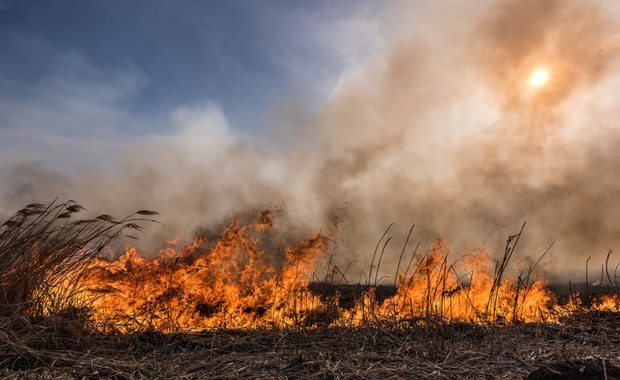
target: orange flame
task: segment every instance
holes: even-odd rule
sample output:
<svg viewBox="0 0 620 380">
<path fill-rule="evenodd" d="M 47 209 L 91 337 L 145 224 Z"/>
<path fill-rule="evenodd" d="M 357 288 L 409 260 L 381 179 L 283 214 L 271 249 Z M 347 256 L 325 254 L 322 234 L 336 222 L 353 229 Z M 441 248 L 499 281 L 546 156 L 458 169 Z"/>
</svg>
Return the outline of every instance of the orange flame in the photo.
<svg viewBox="0 0 620 380">
<path fill-rule="evenodd" d="M 94 316 L 104 330 L 120 330 L 124 332 L 137 330 L 152 329 L 171 331 L 192 329 L 281 326 L 293 323 L 295 317 L 305 310 L 314 308 L 319 299 L 310 294 L 307 287 L 308 279 L 301 274 L 311 272 L 323 255 L 332 237 L 319 233 L 286 250 L 286 261 L 279 271 L 267 259 L 257 242 L 257 235 L 271 224 L 260 223 L 243 224 L 237 218 L 221 232 L 221 238 L 212 244 L 202 237 L 179 248 L 177 241 L 170 241 L 157 259 L 142 258 L 134 248 L 129 249 L 117 260 L 111 263 L 100 260 L 93 265 L 89 291 L 93 306 Z"/>
<path fill-rule="evenodd" d="M 449 246 L 439 239 L 431 248 L 429 253 L 411 261 L 412 265 L 397 274 L 396 293 L 380 302 L 372 288 L 357 299 L 351 308 L 339 306 L 338 297 L 327 297 L 313 294 L 309 287 L 314 271 L 325 263 L 327 249 L 333 240 L 331 233 L 317 233 L 284 250 L 280 261 L 263 250 L 260 243 L 261 234 L 273 227 L 270 214 L 263 212 L 255 222 L 247 223 L 234 219 L 215 242 L 200 236 L 191 243 L 180 246 L 178 241 L 169 241 L 156 259 L 143 258 L 133 247 L 112 263 L 100 258 L 89 267 L 79 298 L 89 307 L 96 330 L 122 333 L 147 330 L 174 331 L 192 331 L 221 328 L 274 328 L 327 326 L 357 326 L 386 322 L 409 325 L 434 321 L 486 323 L 559 321 L 559 317 L 583 307 L 575 297 L 561 307 L 543 280 L 531 281 L 527 279 L 503 280 L 496 285 L 496 275 L 490 270 L 493 262 L 489 253 L 482 250 L 463 255 L 459 260 L 449 261 Z M 601 297 L 593 307 L 600 310 L 619 310 L 620 301 L 617 296 Z"/>
</svg>

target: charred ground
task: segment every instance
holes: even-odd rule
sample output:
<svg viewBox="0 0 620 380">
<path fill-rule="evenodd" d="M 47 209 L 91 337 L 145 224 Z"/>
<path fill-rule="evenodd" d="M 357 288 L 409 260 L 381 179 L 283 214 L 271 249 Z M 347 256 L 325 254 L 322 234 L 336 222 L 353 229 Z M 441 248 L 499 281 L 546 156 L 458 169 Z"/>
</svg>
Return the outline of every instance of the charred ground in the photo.
<svg viewBox="0 0 620 380">
<path fill-rule="evenodd" d="M 236 378 L 314 378 L 319 379 L 436 378 L 459 379 L 477 378 L 580 379 L 620 379 L 620 314 L 599 312 L 576 315 L 560 324 L 514 324 L 502 326 L 487 326 L 457 323 L 432 323 L 407 329 L 376 326 L 361 328 L 343 328 L 296 330 L 222 330 L 189 334 L 165 334 L 151 331 L 127 335 L 68 334 L 72 321 L 58 320 L 51 324 L 12 326 L 12 330 L 3 329 L 0 356 L 3 368 L 0 373 L 6 378 L 189 378 L 231 379 Z"/>
</svg>

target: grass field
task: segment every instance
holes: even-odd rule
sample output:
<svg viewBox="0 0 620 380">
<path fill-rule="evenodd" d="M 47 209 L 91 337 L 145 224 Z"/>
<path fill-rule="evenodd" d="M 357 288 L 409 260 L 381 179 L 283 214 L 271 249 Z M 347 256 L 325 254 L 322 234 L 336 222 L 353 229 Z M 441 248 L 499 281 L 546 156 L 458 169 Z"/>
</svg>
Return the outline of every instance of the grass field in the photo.
<svg viewBox="0 0 620 380">
<path fill-rule="evenodd" d="M 493 266 L 486 251 L 460 255 L 459 265 L 449 259 L 449 248 L 439 241 L 425 253 L 404 244 L 395 275 L 395 286 L 382 286 L 379 272 L 386 242 L 379 241 L 364 284 L 347 284 L 345 270 L 331 265 L 325 254 L 331 241 L 329 234 L 316 234 L 284 250 L 276 266 L 261 248 L 261 235 L 271 227 L 270 214 L 263 212 L 251 221 L 234 220 L 216 239 L 199 238 L 183 247 L 171 241 L 156 259 L 143 258 L 133 248 L 111 263 L 100 255 L 119 236 L 138 233 L 150 223 L 157 223 L 155 211 L 141 210 L 119 221 L 108 214 L 88 219 L 75 218 L 83 208 L 73 201 L 49 205 L 31 204 L 6 221 L 0 229 L 1 312 L 0 317 L 0 376 L 10 378 L 440 378 L 620 379 L 620 315 L 616 275 L 607 262 L 605 287 L 586 287 L 587 295 L 575 293 L 576 288 L 551 290 L 544 281 L 533 278 L 535 264 L 513 280 L 504 275 L 522 232 L 509 238 L 504 253 Z M 317 282 L 313 271 L 323 264 L 326 282 Z"/>
</svg>

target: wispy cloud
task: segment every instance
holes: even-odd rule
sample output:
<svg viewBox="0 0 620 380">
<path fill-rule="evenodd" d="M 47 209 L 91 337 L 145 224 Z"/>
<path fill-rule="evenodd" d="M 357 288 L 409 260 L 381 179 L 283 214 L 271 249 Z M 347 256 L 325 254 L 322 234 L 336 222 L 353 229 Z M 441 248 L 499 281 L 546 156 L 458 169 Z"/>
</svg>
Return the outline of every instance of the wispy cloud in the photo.
<svg viewBox="0 0 620 380">
<path fill-rule="evenodd" d="M 37 82 L 31 85 L 19 97 L 0 89 L 0 144 L 2 148 L 0 158 L 4 165 L 21 161 L 43 161 L 54 167 L 61 167 L 68 169 L 76 165 L 105 163 L 136 137 L 139 132 L 144 130 L 144 121 L 132 114 L 123 103 L 138 93 L 148 82 L 145 76 L 132 64 L 118 67 L 99 67 L 75 52 L 54 54 L 46 70 Z"/>
</svg>

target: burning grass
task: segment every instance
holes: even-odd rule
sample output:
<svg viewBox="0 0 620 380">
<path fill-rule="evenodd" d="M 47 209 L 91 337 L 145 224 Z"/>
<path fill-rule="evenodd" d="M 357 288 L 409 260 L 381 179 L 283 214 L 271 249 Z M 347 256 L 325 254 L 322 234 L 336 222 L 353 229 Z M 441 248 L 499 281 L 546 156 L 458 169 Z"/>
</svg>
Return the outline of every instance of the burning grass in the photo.
<svg viewBox="0 0 620 380">
<path fill-rule="evenodd" d="M 248 222 L 235 219 L 215 239 L 202 235 L 186 245 L 171 240 L 156 258 L 148 259 L 132 248 L 112 262 L 99 255 L 114 239 L 142 229 L 157 213 L 145 209 L 119 220 L 105 214 L 92 219 L 74 219 L 83 208 L 73 201 L 47 206 L 32 203 L 0 226 L 0 324 L 1 360 L 8 376 L 35 375 L 54 377 L 60 373 L 72 376 L 123 377 L 244 377 L 301 376 L 348 378 L 356 374 L 369 378 L 392 375 L 408 377 L 415 370 L 423 377 L 467 378 L 479 371 L 491 377 L 504 374 L 524 374 L 547 362 L 550 373 L 582 365 L 594 371 L 606 364 L 613 375 L 619 359 L 618 293 L 614 277 L 608 276 L 611 293 L 585 304 L 575 293 L 561 304 L 543 281 L 533 279 L 534 266 L 513 279 L 504 276 L 523 230 L 508 239 L 504 255 L 495 263 L 486 251 L 470 252 L 452 260 L 448 246 L 439 240 L 424 254 L 404 244 L 397 268 L 394 292 L 380 296 L 380 264 L 388 241 L 379 240 L 362 293 L 348 299 L 337 286 L 332 294 L 317 293 L 311 285 L 320 267 L 333 282 L 336 274 L 346 283 L 344 272 L 327 260 L 327 250 L 333 239 L 330 232 L 320 232 L 279 252 L 264 252 L 262 238 L 272 225 L 269 211 Z M 565 363 L 553 368 L 553 360 Z M 41 372 L 28 372 L 33 365 Z"/>
</svg>

